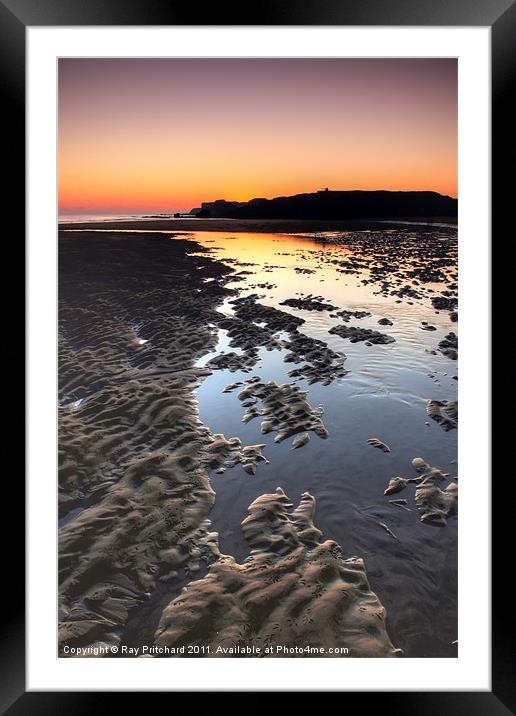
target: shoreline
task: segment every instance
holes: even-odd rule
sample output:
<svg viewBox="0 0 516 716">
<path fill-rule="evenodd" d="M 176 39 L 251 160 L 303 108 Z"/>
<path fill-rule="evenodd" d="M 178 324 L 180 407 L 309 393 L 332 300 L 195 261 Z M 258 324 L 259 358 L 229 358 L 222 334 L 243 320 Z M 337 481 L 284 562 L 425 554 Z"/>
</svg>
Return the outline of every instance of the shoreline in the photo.
<svg viewBox="0 0 516 716">
<path fill-rule="evenodd" d="M 355 230 L 379 227 L 385 228 L 410 225 L 418 226 L 457 228 L 457 217 L 398 217 L 394 218 L 343 220 L 256 219 L 186 218 L 176 219 L 122 219 L 80 222 L 63 222 L 58 224 L 59 231 L 107 230 L 185 231 L 189 231 L 273 233 L 296 233 Z"/>
<path fill-rule="evenodd" d="M 148 644 L 177 651 L 185 645 L 206 644 L 203 656 L 217 656 L 216 647 L 286 645 L 311 642 L 327 657 L 330 650 L 349 645 L 353 656 L 393 658 L 403 653 L 391 642 L 385 623 L 385 608 L 370 587 L 362 558 L 345 558 L 336 542 L 325 539 L 314 523 L 315 499 L 309 492 L 293 495 L 294 505 L 280 487 L 255 498 L 240 526 L 252 555 L 242 563 L 220 552 L 217 533 L 211 530 L 210 514 L 216 498 L 209 474 L 241 464 L 245 472 L 254 476 L 263 445 L 243 445 L 240 439 L 216 434 L 200 420 L 195 390 L 210 369 L 196 367 L 196 359 L 215 348 L 217 327 L 225 320 L 216 310 L 225 296 L 238 295 L 230 286 L 238 271 L 206 254 L 196 242 L 182 239 L 174 243 L 161 233 L 149 238 L 114 232 L 111 238 L 99 233 L 87 237 L 71 236 L 60 242 L 59 365 L 61 407 L 59 413 L 59 474 L 60 512 L 63 517 L 84 506 L 59 529 L 60 606 L 59 655 L 78 658 L 102 649 L 98 656 L 110 656 Z M 268 308 L 267 321 L 285 321 L 290 315 Z M 264 388 L 252 377 L 247 391 Z M 278 621 L 277 598 L 281 594 L 282 618 Z M 302 617 L 313 611 L 313 628 Z M 307 403 L 307 420 L 316 418 Z M 304 405 L 301 393 L 295 407 Z M 297 604 L 305 605 L 298 618 Z M 339 613 L 338 628 L 332 618 Z M 254 627 L 258 612 L 260 627 Z"/>
<path fill-rule="evenodd" d="M 324 237 L 326 264 L 334 268 L 336 281 L 358 274 L 375 257 L 367 283 L 374 283 L 384 298 L 392 294 L 390 320 L 340 301 L 326 282 L 323 297 L 306 291 L 323 265 L 317 243 L 305 248 L 302 235 L 286 237 L 282 248 L 271 235 L 242 238 L 227 236 L 227 251 L 220 253 L 217 239 L 164 230 L 84 229 L 59 231 L 60 427 L 60 651 L 63 656 L 86 656 L 81 649 L 113 648 L 103 655 L 131 656 L 144 645 L 161 650 L 148 656 L 181 656 L 184 644 L 203 646 L 202 656 L 216 657 L 218 647 L 310 644 L 324 650 L 350 646 L 350 656 L 381 657 L 451 655 L 449 645 L 456 636 L 451 608 L 442 611 L 446 635 L 437 642 L 412 638 L 413 619 L 404 612 L 420 588 L 408 577 L 401 583 L 394 560 L 385 558 L 397 544 L 417 562 L 433 554 L 431 546 L 422 553 L 412 516 L 429 522 L 440 514 L 424 495 L 416 492 L 411 499 L 382 501 L 384 496 L 426 477 L 445 478 L 425 435 L 415 434 L 408 457 L 420 477 L 394 478 L 405 473 L 405 438 L 377 430 L 391 447 L 397 463 L 377 465 L 379 450 L 368 452 L 367 464 L 376 465 L 377 483 L 366 487 L 356 463 L 368 444 L 392 452 L 367 429 L 347 452 L 347 468 L 367 505 L 379 499 L 377 515 L 357 512 L 353 493 L 311 475 L 331 467 L 338 444 L 331 398 L 318 392 L 353 371 L 353 343 L 369 346 L 391 343 L 400 315 L 393 305 L 425 301 L 444 312 L 455 308 L 454 231 L 398 230 L 387 241 L 383 224 L 375 232 Z M 430 411 L 417 411 L 422 426 L 426 416 L 439 424 L 439 436 L 457 426 L 454 393 L 432 389 Z M 263 296 L 246 290 L 273 291 L 283 270 L 302 275 L 279 304 L 261 303 Z M 219 412 L 233 413 L 237 421 L 220 421 L 201 411 L 200 391 L 207 379 Z M 312 336 L 309 317 L 327 311 L 339 329 Z M 431 339 L 428 355 L 444 354 L 444 328 L 421 324 Z M 447 504 L 440 525 L 456 513 L 456 485 L 452 483 L 443 494 Z M 327 487 L 340 496 L 338 524 L 325 502 Z M 282 351 L 285 366 L 278 370 L 260 356 L 263 351 Z M 417 613 L 421 635 L 431 628 L 424 604 Z M 258 436 L 240 427 L 261 416 Z M 448 286 L 443 296 L 432 296 L 434 280 Z M 334 340 L 334 334 L 350 341 L 345 354 Z M 401 604 L 396 595 L 402 583 L 409 595 Z M 218 311 L 226 299 L 232 305 L 231 313 Z M 299 474 L 285 464 L 304 465 Z M 262 242 L 270 242 L 269 254 L 263 254 Z M 306 615 L 318 614 L 311 628 Z M 219 344 L 221 332 L 232 341 Z M 422 576 L 432 585 L 433 571 Z M 248 262 L 254 250 L 259 264 Z M 365 322 L 348 327 L 351 318 Z M 337 630 L 331 614 L 339 614 Z M 453 554 L 453 533 L 447 541 Z M 309 458 L 317 453 L 317 466 Z"/>
</svg>

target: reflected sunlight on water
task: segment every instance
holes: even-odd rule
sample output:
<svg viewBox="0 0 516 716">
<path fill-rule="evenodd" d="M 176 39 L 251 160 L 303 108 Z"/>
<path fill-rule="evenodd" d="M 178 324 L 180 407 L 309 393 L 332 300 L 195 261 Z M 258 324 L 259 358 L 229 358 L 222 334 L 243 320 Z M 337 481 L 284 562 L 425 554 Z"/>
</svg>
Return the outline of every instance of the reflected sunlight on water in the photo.
<svg viewBox="0 0 516 716">
<path fill-rule="evenodd" d="M 372 586 L 388 610 L 392 639 L 403 647 L 407 656 L 453 656 L 447 645 L 456 638 L 456 520 L 441 530 L 421 524 L 409 490 L 400 495 L 408 500 L 408 511 L 393 505 L 382 494 L 390 478 L 399 475 L 412 478 L 411 460 L 418 455 L 444 471 L 456 474 L 457 431 L 444 432 L 438 424 L 428 419 L 425 408 L 427 399 L 454 400 L 457 394 L 456 363 L 435 350 L 442 337 L 455 327 L 446 311 L 437 314 L 428 298 L 400 301 L 396 295 L 378 295 L 378 284 L 362 282 L 370 276 L 368 262 L 355 274 L 339 273 L 337 261 L 350 261 L 354 252 L 347 247 L 320 243 L 310 238 L 289 235 L 200 232 L 191 237 L 211 250 L 216 259 L 229 260 L 235 271 L 252 272 L 230 286 L 241 289 L 239 296 L 258 294 L 260 302 L 305 319 L 298 330 L 346 354 L 349 373 L 326 386 L 297 379 L 301 388 L 309 390 L 308 401 L 312 406 L 323 405 L 323 420 L 330 434 L 325 441 L 314 436 L 302 450 L 291 450 L 290 440 L 276 445 L 271 434 L 261 435 L 259 418 L 242 423 L 243 408 L 235 393 L 221 393 L 226 385 L 258 374 L 264 381 L 288 382 L 292 363 L 284 363 L 285 350 L 259 350 L 259 360 L 252 372 L 216 370 L 204 380 L 198 391 L 200 418 L 214 431 L 241 438 L 243 445 L 264 442 L 269 465 L 262 464 L 252 479 L 238 467 L 224 474 L 211 476 L 217 499 L 210 519 L 220 534 L 221 549 L 242 560 L 249 552 L 239 529 L 250 502 L 259 495 L 281 486 L 294 501 L 307 489 L 317 498 L 316 523 L 326 536 L 339 542 L 346 556 L 359 555 L 364 557 Z M 381 331 L 394 337 L 396 342 L 382 346 L 353 343 L 327 331 L 343 321 L 331 311 L 308 311 L 281 305 L 284 300 L 302 293 L 320 297 L 341 309 L 370 311 L 371 316 L 347 323 Z M 226 331 L 220 330 L 217 349 L 199 361 L 203 366 L 218 353 L 234 351 Z M 366 440 L 374 435 L 392 447 L 388 455 L 369 446 Z M 229 297 L 218 310 L 230 316 L 232 308 Z M 398 539 L 391 538 L 377 522 L 386 523 Z M 428 283 L 424 287 L 439 293 L 445 286 Z M 390 318 L 393 326 L 378 326 L 380 318 Z M 423 321 L 435 327 L 434 331 L 422 330 Z M 297 273 L 296 268 L 308 269 L 309 273 Z"/>
</svg>

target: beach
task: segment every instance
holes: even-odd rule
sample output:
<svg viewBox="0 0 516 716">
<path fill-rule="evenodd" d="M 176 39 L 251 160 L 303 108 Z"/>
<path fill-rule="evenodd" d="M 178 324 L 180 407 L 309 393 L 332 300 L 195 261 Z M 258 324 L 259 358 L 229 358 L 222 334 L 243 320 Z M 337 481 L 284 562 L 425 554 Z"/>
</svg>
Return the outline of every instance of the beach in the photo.
<svg viewBox="0 0 516 716">
<path fill-rule="evenodd" d="M 457 217 L 438 217 L 434 216 L 400 217 L 394 219 L 387 217 L 373 221 L 369 219 L 341 220 L 259 219 L 196 218 L 183 216 L 179 218 L 147 217 L 142 216 L 111 219 L 108 215 L 101 218 L 95 218 L 67 220 L 63 216 L 59 224 L 60 230 L 105 230 L 160 231 L 203 232 L 207 231 L 222 232 L 276 233 L 306 233 L 334 231 L 367 230 L 374 226 L 387 228 L 407 224 L 414 226 L 423 225 L 438 226 L 443 225 L 453 227 L 457 225 Z"/>
<path fill-rule="evenodd" d="M 457 653 L 457 359 L 458 355 L 457 230 L 448 220 L 409 220 L 360 222 L 151 219 L 62 223 L 59 228 L 59 647 L 60 656 L 104 656 L 195 657 L 455 657 Z"/>
</svg>

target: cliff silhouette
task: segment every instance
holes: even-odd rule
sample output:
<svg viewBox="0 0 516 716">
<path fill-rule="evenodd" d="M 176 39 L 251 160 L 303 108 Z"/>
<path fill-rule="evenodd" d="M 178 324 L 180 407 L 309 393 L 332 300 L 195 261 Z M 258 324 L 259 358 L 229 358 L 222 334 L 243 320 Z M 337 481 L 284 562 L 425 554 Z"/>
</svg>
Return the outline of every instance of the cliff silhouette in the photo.
<svg viewBox="0 0 516 716">
<path fill-rule="evenodd" d="M 270 199 L 256 198 L 246 202 L 234 202 L 221 199 L 213 202 L 203 202 L 198 215 L 215 218 L 265 219 L 358 219 L 408 217 L 457 217 L 457 199 L 430 191 L 341 191 L 323 190 L 320 191 Z"/>
</svg>

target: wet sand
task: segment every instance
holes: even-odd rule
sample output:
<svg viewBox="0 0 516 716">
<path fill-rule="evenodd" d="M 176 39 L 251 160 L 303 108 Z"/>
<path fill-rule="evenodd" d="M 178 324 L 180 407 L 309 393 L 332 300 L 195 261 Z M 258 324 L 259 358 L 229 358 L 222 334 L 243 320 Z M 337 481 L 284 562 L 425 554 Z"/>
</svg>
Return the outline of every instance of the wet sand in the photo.
<svg viewBox="0 0 516 716">
<path fill-rule="evenodd" d="M 297 240 L 299 254 L 278 250 L 261 256 L 258 241 L 247 262 L 227 235 L 226 251 L 216 248 L 217 235 L 180 236 L 167 233 L 155 223 L 137 222 L 138 233 L 60 231 L 59 341 L 60 651 L 98 646 L 209 646 L 210 651 L 192 656 L 305 656 L 310 654 L 266 653 L 266 647 L 350 648 L 347 656 L 400 656 L 402 648 L 406 656 L 454 656 L 456 605 L 453 582 L 456 536 L 451 530 L 456 509 L 456 480 L 434 467 L 430 439 L 401 448 L 399 434 L 391 436 L 388 425 L 366 437 L 390 448 L 388 456 L 359 439 L 361 460 L 377 470 L 377 479 L 354 497 L 355 483 L 339 504 L 342 486 L 330 487 L 336 471 L 323 469 L 326 458 L 336 455 L 334 418 L 324 416 L 329 393 L 349 381 L 348 345 L 360 351 L 402 351 L 405 338 L 397 333 L 396 301 L 406 309 L 424 303 L 438 324 L 435 333 L 418 324 L 430 360 L 455 366 L 448 333 L 456 307 L 456 237 L 401 233 L 402 242 L 382 230 L 343 236 L 326 235 Z M 356 277 L 391 308 L 388 319 L 338 299 L 339 291 L 291 291 L 271 299 L 286 262 L 302 282 Z M 421 407 L 422 424 L 430 417 L 436 447 L 456 434 L 457 410 L 449 387 L 427 395 Z M 416 597 L 408 586 L 417 550 L 424 561 L 430 548 L 447 567 L 422 576 Z M 404 494 L 382 495 L 398 464 L 381 465 L 394 455 L 407 473 Z M 431 621 L 433 580 L 448 581 L 439 617 Z M 399 571 L 393 580 L 378 579 L 378 568 L 386 554 Z M 307 468 L 293 480 L 284 460 L 298 454 Z M 231 653 L 237 647 L 260 647 L 260 653 Z M 340 506 L 340 521 L 352 525 L 351 533 L 333 523 Z M 322 461 L 312 453 L 315 442 L 325 446 Z M 417 596 L 422 602 L 421 613 L 409 613 Z M 429 647 L 428 636 L 433 628 L 441 631 Z M 443 299 L 438 316 L 431 299 Z M 276 355 L 287 365 L 275 371 Z M 434 530 L 434 535 L 420 536 L 420 529 Z M 420 453 L 426 460 L 409 464 Z"/>
<path fill-rule="evenodd" d="M 372 226 L 389 226 L 394 227 L 404 223 L 410 223 L 416 226 L 422 224 L 437 225 L 442 224 L 456 227 L 457 219 L 452 217 L 402 217 L 392 221 L 388 218 L 376 221 L 364 220 L 344 220 L 340 221 L 314 220 L 249 219 L 183 218 L 176 219 L 164 218 L 153 218 L 122 221 L 118 220 L 112 221 L 107 220 L 84 222 L 60 222 L 60 229 L 69 229 L 73 230 L 84 229 L 113 229 L 157 231 L 165 230 L 174 231 L 219 231 L 223 232 L 286 233 L 341 231 L 353 229 L 368 229 Z"/>
</svg>

